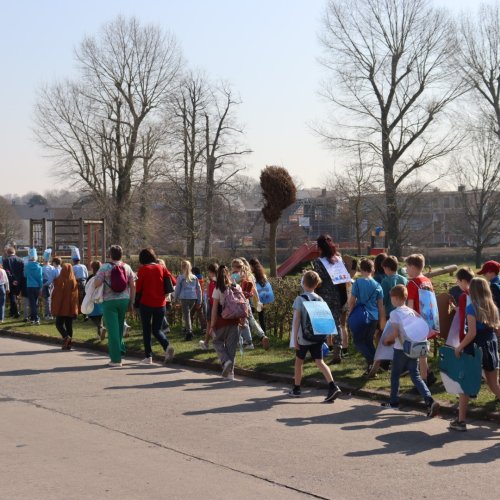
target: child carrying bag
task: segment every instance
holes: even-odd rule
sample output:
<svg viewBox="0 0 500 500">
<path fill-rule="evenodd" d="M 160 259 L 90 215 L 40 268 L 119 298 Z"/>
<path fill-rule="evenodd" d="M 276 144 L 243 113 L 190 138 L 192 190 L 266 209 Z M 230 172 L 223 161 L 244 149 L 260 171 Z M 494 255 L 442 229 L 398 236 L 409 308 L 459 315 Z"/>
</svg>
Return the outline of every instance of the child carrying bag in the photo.
<svg viewBox="0 0 500 500">
<path fill-rule="evenodd" d="M 364 302 L 362 302 L 358 299 L 356 302 L 355 306 L 349 315 L 347 320 L 347 324 L 351 332 L 355 333 L 362 332 L 370 322 L 370 318 Z M 366 302 L 369 302 L 372 297 L 378 288 L 376 286 Z"/>
<path fill-rule="evenodd" d="M 326 302 L 320 299 L 311 299 L 307 294 L 302 294 L 301 296 L 304 300 L 303 305 L 306 311 L 305 318 L 301 318 L 302 336 L 307 341 L 315 343 L 323 343 L 328 335 L 337 335 L 337 330 L 333 316 Z"/>
<path fill-rule="evenodd" d="M 429 343 L 427 339 L 430 330 L 428 325 L 424 318 L 414 311 L 412 315 L 404 315 L 398 314 L 399 323 L 398 323 L 401 343 L 403 347 L 403 351 L 408 358 L 413 359 L 418 359 L 421 357 L 426 357 L 429 352 Z"/>
</svg>

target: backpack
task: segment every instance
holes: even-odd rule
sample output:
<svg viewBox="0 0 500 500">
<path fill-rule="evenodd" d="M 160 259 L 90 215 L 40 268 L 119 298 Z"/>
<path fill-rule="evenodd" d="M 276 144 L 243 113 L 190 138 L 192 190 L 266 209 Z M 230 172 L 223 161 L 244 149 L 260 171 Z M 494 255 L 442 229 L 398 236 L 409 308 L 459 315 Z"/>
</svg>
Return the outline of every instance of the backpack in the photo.
<svg viewBox="0 0 500 500">
<path fill-rule="evenodd" d="M 262 284 L 257 283 L 257 289 L 259 297 L 260 302 L 263 304 L 268 304 L 273 303 L 275 299 L 273 290 L 270 282 L 268 280 L 264 286 L 260 285 Z"/>
<path fill-rule="evenodd" d="M 328 335 L 321 335 L 315 334 L 314 330 L 309 313 L 304 303 L 304 308 L 306 312 L 305 318 L 301 318 L 302 336 L 304 340 L 315 343 L 323 343 L 326 339 Z M 299 296 L 301 296 L 305 301 L 310 302 L 318 302 L 325 305 L 328 310 L 329 315 L 333 321 L 333 316 L 332 316 L 327 304 L 323 300 L 319 299 L 310 299 L 308 295 L 303 294 Z M 333 322 L 334 326 L 336 324 Z"/>
<path fill-rule="evenodd" d="M 418 291 L 420 315 L 427 323 L 430 329 L 434 332 L 440 332 L 439 318 L 439 314 L 436 297 L 435 293 L 427 288 L 421 288 L 414 280 L 410 280 L 418 287 Z"/>
<path fill-rule="evenodd" d="M 398 314 L 400 318 L 398 325 L 400 328 L 400 339 L 405 355 L 411 359 L 416 359 L 427 356 L 429 352 L 429 342 L 426 340 L 430 330 L 428 324 L 421 315 L 413 311 L 414 315 L 402 316 Z M 415 339 L 425 339 L 423 340 L 412 340 Z"/>
<path fill-rule="evenodd" d="M 370 318 L 365 304 L 358 299 L 356 302 L 355 306 L 349 315 L 347 320 L 347 324 L 351 332 L 355 333 L 359 333 L 363 331 L 370 322 Z M 377 286 L 376 285 L 366 302 L 369 302 L 372 297 L 377 290 Z"/>
<path fill-rule="evenodd" d="M 224 292 L 224 305 L 222 308 L 221 317 L 225 319 L 239 319 L 248 317 L 248 302 L 239 286 L 232 284 L 231 286 L 227 287 Z"/>
<path fill-rule="evenodd" d="M 128 283 L 128 279 L 127 272 L 123 264 L 115 264 L 111 263 L 112 267 L 110 275 L 110 283 L 109 285 L 112 291 L 116 293 L 120 293 L 126 290 Z"/>
</svg>

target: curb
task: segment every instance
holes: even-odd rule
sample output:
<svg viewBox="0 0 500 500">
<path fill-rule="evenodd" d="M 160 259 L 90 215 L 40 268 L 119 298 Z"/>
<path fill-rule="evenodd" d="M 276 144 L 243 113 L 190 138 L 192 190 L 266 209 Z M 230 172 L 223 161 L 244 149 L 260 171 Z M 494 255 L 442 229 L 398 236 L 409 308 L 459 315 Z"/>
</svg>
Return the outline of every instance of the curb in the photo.
<svg viewBox="0 0 500 500">
<path fill-rule="evenodd" d="M 264 381 L 268 383 L 277 382 L 291 386 L 293 382 L 293 376 L 249 370 L 235 366 L 234 371 L 236 375 Z M 338 385 L 342 391 L 347 394 L 372 400 L 389 400 L 389 393 L 381 390 L 360 388 L 348 383 L 338 381 Z M 31 340 L 51 344 L 60 345 L 60 338 L 33 333 L 22 332 L 5 329 L 0 329 L 0 334 L 11 338 L 23 340 Z M 221 371 L 220 365 L 216 363 L 188 358 L 174 358 L 171 364 L 217 372 Z M 468 408 L 468 417 L 478 420 L 484 420 L 500 424 L 500 412 L 486 412 L 481 408 Z M 419 396 L 406 394 L 400 396 L 400 401 L 405 405 L 422 410 L 427 409 Z M 107 353 L 107 347 L 103 345 L 97 345 L 80 341 L 73 341 L 72 345 L 92 351 Z M 304 379 L 303 385 L 320 389 L 327 389 L 326 381 L 320 379 Z M 440 405 L 440 413 L 444 415 L 455 415 L 457 411 L 456 405 L 439 401 Z M 140 359 L 144 354 L 137 351 L 127 351 L 127 356 Z M 153 359 L 162 364 L 163 357 L 153 353 Z"/>
</svg>

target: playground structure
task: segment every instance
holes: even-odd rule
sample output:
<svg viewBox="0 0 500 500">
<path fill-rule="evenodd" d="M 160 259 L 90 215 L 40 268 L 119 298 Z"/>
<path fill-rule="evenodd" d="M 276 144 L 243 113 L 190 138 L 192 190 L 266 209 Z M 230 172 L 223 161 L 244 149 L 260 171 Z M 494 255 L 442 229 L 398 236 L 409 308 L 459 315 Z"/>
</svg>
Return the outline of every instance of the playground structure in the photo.
<svg viewBox="0 0 500 500">
<path fill-rule="evenodd" d="M 98 219 L 90 220 L 79 218 L 81 219 L 30 219 L 30 246 L 37 248 L 38 252 L 43 252 L 47 248 L 51 247 L 53 251 L 53 256 L 70 259 L 72 246 L 78 247 L 80 251 L 81 261 L 89 265 L 94 260 L 99 260 L 104 261 L 106 256 L 106 225 L 104 219 Z"/>
</svg>

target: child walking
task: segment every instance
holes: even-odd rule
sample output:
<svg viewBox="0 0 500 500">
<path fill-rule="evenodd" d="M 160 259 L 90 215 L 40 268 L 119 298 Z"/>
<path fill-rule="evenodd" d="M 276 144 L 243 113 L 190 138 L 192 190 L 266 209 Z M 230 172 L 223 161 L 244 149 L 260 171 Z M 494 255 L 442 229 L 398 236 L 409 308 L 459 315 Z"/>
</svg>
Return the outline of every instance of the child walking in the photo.
<svg viewBox="0 0 500 500">
<path fill-rule="evenodd" d="M 389 403 L 382 403 L 383 407 L 391 408 L 395 409 L 399 407 L 399 391 L 401 374 L 408 371 L 414 385 L 420 394 L 424 398 L 427 408 L 427 416 L 431 418 L 437 415 L 440 407 L 439 403 L 434 400 L 427 386 L 420 376 L 418 365 L 418 359 L 414 359 L 407 356 L 404 351 L 401 337 L 407 323 L 413 319 L 416 315 L 415 311 L 405 305 L 408 295 L 406 287 L 400 284 L 393 287 L 390 291 L 390 298 L 394 309 L 390 312 L 390 319 L 392 327 L 392 332 L 388 334 L 384 341 L 385 346 L 394 344 L 394 352 L 391 370 L 391 384 L 390 399 Z M 422 342 L 426 341 L 429 330 L 424 321 L 421 322 L 424 326 L 419 337 L 410 339 L 416 342 Z"/>
<path fill-rule="evenodd" d="M 496 332 L 500 327 L 500 320 L 498 310 L 493 299 L 490 287 L 487 281 L 481 278 L 473 278 L 470 283 L 470 297 L 471 303 L 466 307 L 467 332 L 455 351 L 456 358 L 460 358 L 462 352 L 473 354 L 474 343 L 482 352 L 482 367 L 484 371 L 487 385 L 496 398 L 500 401 L 500 388 L 498 379 L 499 373 L 499 365 L 498 344 Z M 449 429 L 463 432 L 467 430 L 466 421 L 466 416 L 469 399 L 477 395 L 460 394 L 458 418 L 450 422 Z"/>
<path fill-rule="evenodd" d="M 425 266 L 425 257 L 421 254 L 412 254 L 406 258 L 407 270 L 409 280 L 407 284 L 408 296 L 407 306 L 420 314 L 419 290 L 421 289 L 433 292 L 433 286 L 431 280 L 425 276 L 422 272 Z M 422 357 L 419 361 L 419 367 L 421 375 L 429 387 L 436 382 L 436 378 L 433 372 L 429 370 L 428 365 L 427 357 Z"/>
<path fill-rule="evenodd" d="M 321 280 L 318 274 L 313 271 L 308 271 L 303 275 L 302 284 L 307 299 L 300 295 L 295 300 L 293 304 L 294 316 L 292 336 L 294 336 L 296 353 L 294 373 L 294 386 L 289 393 L 291 397 L 299 397 L 301 394 L 301 382 L 303 374 L 303 369 L 304 361 L 308 352 L 309 352 L 328 384 L 328 392 L 324 402 L 332 402 L 341 394 L 341 390 L 335 383 L 330 369 L 323 360 L 323 341 L 317 342 L 312 342 L 305 339 L 302 334 L 307 316 L 307 312 L 303 304 L 306 300 L 319 301 L 324 301 L 321 297 L 315 293 L 316 288 L 321 285 Z"/>
<path fill-rule="evenodd" d="M 193 334 L 192 329 L 191 314 L 192 308 L 201 308 L 202 294 L 199 282 L 195 275 L 192 272 L 191 262 L 184 260 L 181 264 L 181 269 L 182 273 L 177 279 L 174 294 L 174 300 L 179 300 L 181 304 L 184 326 L 185 341 L 192 340 Z"/>
<path fill-rule="evenodd" d="M 208 275 L 209 279 L 207 287 L 206 296 L 206 301 L 207 331 L 205 335 L 204 339 L 199 342 L 200 348 L 204 350 L 209 350 L 209 344 L 213 334 L 211 330 L 211 320 L 213 305 L 213 293 L 216 287 L 217 273 L 219 267 L 217 263 L 211 263 L 208 267 Z"/>
</svg>

